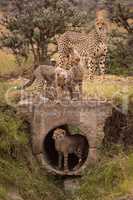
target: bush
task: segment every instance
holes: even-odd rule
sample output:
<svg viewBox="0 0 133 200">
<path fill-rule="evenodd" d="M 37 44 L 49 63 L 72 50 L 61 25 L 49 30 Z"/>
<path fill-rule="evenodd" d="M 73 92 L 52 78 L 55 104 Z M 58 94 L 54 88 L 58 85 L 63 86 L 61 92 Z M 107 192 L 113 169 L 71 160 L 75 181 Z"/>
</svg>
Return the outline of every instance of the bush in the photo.
<svg viewBox="0 0 133 200">
<path fill-rule="evenodd" d="M 15 110 L 6 105 L 0 106 L 0 198 L 4 200 L 9 199 L 10 190 L 17 191 L 21 197 L 25 200 L 37 200 L 41 199 L 52 200 L 52 199 L 59 200 L 64 200 L 64 195 L 62 191 L 59 186 L 59 184 L 57 188 L 56 184 L 57 182 L 49 177 L 47 175 L 43 168 L 41 170 L 36 160 L 33 156 L 31 151 L 30 138 L 30 130 L 28 124 L 16 117 L 16 113 Z"/>
<path fill-rule="evenodd" d="M 133 155 L 132 153 L 128 156 L 124 154 L 120 153 L 116 158 L 116 156 L 112 159 L 108 159 L 103 156 L 102 160 L 90 169 L 88 170 L 87 174 L 82 180 L 81 186 L 79 190 L 75 195 L 75 199 L 85 200 L 83 199 L 91 200 L 115 200 L 120 197 L 122 197 L 131 193 L 132 193 L 133 175 L 133 167 L 132 169 L 133 163 Z"/>
<path fill-rule="evenodd" d="M 110 36 L 109 52 L 108 62 L 109 66 L 109 70 L 108 72 L 112 74 L 121 75 L 132 75 L 133 64 L 133 45 L 132 47 L 133 41 L 133 37 L 128 35 L 129 34 L 120 33 L 117 29 L 117 32 L 112 32 L 112 34 Z"/>
</svg>

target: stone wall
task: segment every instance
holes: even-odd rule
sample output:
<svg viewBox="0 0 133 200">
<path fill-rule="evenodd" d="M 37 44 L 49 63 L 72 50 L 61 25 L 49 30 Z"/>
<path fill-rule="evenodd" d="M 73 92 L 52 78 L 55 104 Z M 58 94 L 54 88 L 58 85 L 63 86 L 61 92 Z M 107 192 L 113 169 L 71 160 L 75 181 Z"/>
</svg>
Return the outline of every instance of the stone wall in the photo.
<svg viewBox="0 0 133 200">
<path fill-rule="evenodd" d="M 18 112 L 27 117 L 31 124 L 32 130 L 32 149 L 34 154 L 39 161 L 41 165 L 45 168 L 51 173 L 61 175 L 81 175 L 86 167 L 93 161 L 97 160 L 98 150 L 99 146 L 100 146 L 104 136 L 104 132 L 103 130 L 106 119 L 111 115 L 112 109 L 111 104 L 95 101 L 79 102 L 75 101 L 67 103 L 56 104 L 54 103 L 46 103 L 37 101 L 37 103 L 33 102 L 32 106 L 28 104 L 21 103 L 18 107 Z M 58 170 L 58 166 L 54 167 L 50 162 L 44 148 L 44 143 L 47 136 L 48 138 L 49 144 L 45 144 L 46 145 L 53 144 L 52 137 L 52 132 L 55 128 L 63 126 L 66 129 L 69 125 L 73 125 L 78 127 L 80 131 L 80 134 L 84 136 L 88 142 L 89 147 L 87 156 L 84 162 L 80 168 L 76 170 L 70 170 L 67 174 L 62 170 Z M 54 148 L 52 145 L 50 148 Z M 55 152 L 55 158 L 57 155 Z"/>
</svg>

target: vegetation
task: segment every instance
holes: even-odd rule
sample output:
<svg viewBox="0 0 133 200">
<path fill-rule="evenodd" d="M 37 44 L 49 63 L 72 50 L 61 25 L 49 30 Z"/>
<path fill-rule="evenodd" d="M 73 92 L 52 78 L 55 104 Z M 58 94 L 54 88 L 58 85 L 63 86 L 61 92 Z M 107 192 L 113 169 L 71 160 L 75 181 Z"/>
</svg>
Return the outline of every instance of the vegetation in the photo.
<svg viewBox="0 0 133 200">
<path fill-rule="evenodd" d="M 75 194 L 74 199 L 78 199 L 82 200 L 86 199 L 91 200 L 117 200 L 121 199 L 128 200 L 133 198 L 132 183 L 133 185 L 133 150 L 132 146 L 133 138 L 132 140 L 133 120 L 133 105 L 132 100 L 129 105 L 127 114 L 120 112 L 120 105 L 119 107 L 119 111 L 116 109 L 113 110 L 113 114 L 106 121 L 104 129 L 105 135 L 103 145 L 99 151 L 100 154 L 98 162 L 94 165 L 90 166 L 90 169 L 87 170 L 84 177 L 82 179 L 80 187 Z"/>
<path fill-rule="evenodd" d="M 9 197 L 12 198 L 12 190 L 26 200 L 46 199 L 48 200 L 52 199 L 63 200 L 67 198 L 67 197 L 61 189 L 61 184 L 59 180 L 53 177 L 47 176 L 45 170 L 40 168 L 38 164 L 32 154 L 30 146 L 30 130 L 28 124 L 24 121 L 20 120 L 16 115 L 15 110 L 9 106 L 5 104 L 1 104 L 0 111 L 0 198 L 7 200 Z M 83 199 L 98 200 L 116 200 L 120 197 L 125 197 L 132 196 L 133 172 L 133 155 L 132 150 L 124 152 L 121 144 L 116 143 L 116 146 L 112 145 L 111 149 L 101 149 L 101 154 L 99 158 L 99 162 L 87 169 L 84 176 L 81 180 L 80 187 L 71 198 L 69 195 L 69 199 L 78 199 L 85 200 Z M 132 114 L 130 109 L 130 116 Z M 118 121 L 116 124 L 118 125 Z"/>
<path fill-rule="evenodd" d="M 18 57 L 19 56 L 24 57 L 26 60 L 31 52 L 33 56 L 34 60 L 34 64 L 46 63 L 48 59 L 47 51 L 48 49 L 48 42 L 57 34 L 64 32 L 69 22 L 73 25 L 77 25 L 81 20 L 85 16 L 80 17 L 82 13 L 71 3 L 63 0 L 47 0 L 49 1 L 42 0 L 36 1 L 32 0 L 28 1 L 22 0 L 24 1 L 16 0 L 12 5 L 8 13 L 2 21 L 2 23 L 8 31 L 8 33 L 3 33 L 1 38 L 2 46 L 10 48 L 14 54 Z"/>
<path fill-rule="evenodd" d="M 11 108 L 7 106 L 2 106 L 0 109 L 1 110 L 0 115 L 0 198 L 6 200 L 10 197 L 12 200 L 13 198 L 9 192 L 13 190 L 21 196 L 24 200 L 49 199 L 47 200 L 53 199 L 62 200 L 64 199 L 64 195 L 60 188 L 55 186 L 55 180 L 50 178 L 46 175 L 45 171 L 40 169 L 38 164 L 33 156 L 31 152 L 29 140 L 30 135 L 28 127 L 26 123 L 15 117 L 15 111 Z"/>
<path fill-rule="evenodd" d="M 48 200 L 53 199 L 60 200 L 64 200 L 64 192 L 60 188 L 60 182 L 53 177 L 48 176 L 44 169 L 40 168 L 35 158 L 32 154 L 30 141 L 31 135 L 30 131 L 29 124 L 23 120 L 19 118 L 16 114 L 16 109 L 7 105 L 4 97 L 7 89 L 11 87 L 11 83 L 3 80 L 0 84 L 0 92 L 1 90 L 0 97 L 0 199 L 5 200 L 11 199 L 14 200 L 16 194 L 20 199 L 20 197 L 26 200 L 46 199 Z"/>
<path fill-rule="evenodd" d="M 94 99 L 106 101 L 110 101 L 115 102 L 116 98 L 119 102 L 120 103 L 126 95 L 127 98 L 131 96 L 133 93 L 132 83 L 133 84 L 132 78 L 122 79 L 124 78 L 119 76 L 119 77 L 111 75 L 110 76 L 108 75 L 106 79 L 106 76 L 104 81 L 100 81 L 98 77 L 95 77 L 95 80 L 91 81 L 93 82 L 87 81 L 84 84 L 84 94 L 86 98 L 90 99 Z"/>
<path fill-rule="evenodd" d="M 6 27 L 6 31 L 1 31 L 0 38 L 0 78 L 3 77 L 0 81 L 0 200 L 7 200 L 9 199 L 14 200 L 13 193 L 17 194 L 25 200 L 62 200 L 66 199 L 75 200 L 118 200 L 124 197 L 128 200 L 130 196 L 133 196 L 133 152 L 132 148 L 133 140 L 132 136 L 133 124 L 133 120 L 132 103 L 131 104 L 127 116 L 115 112 L 106 122 L 105 127 L 109 128 L 105 130 L 104 147 L 100 151 L 101 154 L 98 162 L 94 165 L 87 169 L 84 176 L 81 180 L 79 189 L 74 194 L 74 196 L 67 196 L 62 189 L 62 185 L 61 180 L 47 175 L 45 170 L 40 168 L 31 151 L 30 136 L 30 131 L 29 124 L 17 116 L 15 108 L 10 107 L 5 100 L 5 95 L 8 89 L 17 85 L 21 85 L 21 81 L 17 79 L 14 81 L 10 79 L 8 81 L 2 79 L 23 76 L 26 70 L 30 70 L 32 63 L 37 64 L 50 62 L 50 58 L 48 52 L 48 43 L 55 43 L 55 35 L 60 34 L 71 27 L 74 31 L 77 27 L 81 30 L 87 31 L 90 30 L 92 23 L 87 22 L 94 19 L 94 10 L 97 0 L 87 0 L 83 1 L 73 0 L 68 1 L 64 0 L 40 0 L 36 1 L 32 0 L 13 0 L 11 6 L 0 23 Z M 106 75 L 104 81 L 99 81 L 98 75 L 94 81 L 84 83 L 84 94 L 86 98 L 107 101 L 121 103 L 123 100 L 132 101 L 133 91 L 133 81 L 131 76 L 133 75 L 133 34 L 132 21 L 133 19 L 132 10 L 124 1 L 110 0 L 102 0 L 99 2 L 105 2 L 110 12 L 111 28 L 109 47 L 109 54 L 107 62 L 108 69 L 108 73 L 118 75 Z M 19 91 L 10 90 L 9 96 L 14 103 L 19 97 Z M 7 6 L 10 1 L 0 0 L 0 5 Z M 76 133 L 79 133 L 79 129 L 76 127 L 68 127 Z"/>
<path fill-rule="evenodd" d="M 131 199 L 128 197 L 132 197 L 133 171 L 133 155 L 132 153 L 128 154 L 128 156 L 122 153 L 123 152 L 118 152 L 120 153 L 118 155 L 113 157 L 114 158 L 108 158 L 104 156 L 102 156 L 102 160 L 90 169 L 88 171 L 86 175 L 82 180 L 81 186 L 79 190 L 75 195 L 74 199 L 78 199 L 83 200 L 85 199 L 90 200 L 108 200 L 127 199 L 125 200 Z M 120 147 L 119 150 L 120 151 Z"/>
<path fill-rule="evenodd" d="M 5 80 L 5 79 L 16 78 L 19 76 L 24 76 L 25 74 L 29 76 L 29 72 L 30 72 L 32 68 L 31 69 L 32 61 L 32 57 L 29 57 L 27 61 L 25 63 L 24 59 L 22 60 L 21 61 L 21 65 L 19 66 L 14 55 L 7 51 L 4 51 L 0 50 L 0 79 Z"/>
<path fill-rule="evenodd" d="M 110 34 L 109 56 L 109 61 L 108 63 L 110 67 L 109 68 L 109 72 L 114 74 L 121 75 L 132 75 L 133 65 L 133 39 L 133 31 L 132 22 L 133 18 L 132 9 L 130 6 L 124 4 L 124 1 L 121 1 L 113 0 L 113 2 L 109 0 L 107 2 L 109 8 L 110 14 L 110 19 L 113 23 L 117 25 L 117 27 L 113 28 Z"/>
<path fill-rule="evenodd" d="M 43 1 L 41 0 L 36 2 L 32 0 L 28 1 L 22 0 L 24 1 L 15 0 L 11 7 L 0 22 L 5 28 L 6 26 L 6 31 L 2 31 L 0 38 L 0 46 L 2 49 L 6 47 L 11 50 L 17 59 L 18 60 L 10 59 L 9 53 L 9 60 L 7 60 L 7 56 L 2 55 L 2 61 L 0 65 L 0 76 L 1 74 L 1 68 L 4 68 L 3 73 L 7 70 L 9 75 L 12 71 L 15 75 L 22 74 L 25 69 L 34 62 L 35 66 L 40 63 L 50 63 L 50 56 L 48 53 L 48 46 L 49 42 L 55 43 L 55 36 L 62 33 L 66 30 L 70 29 L 71 26 L 74 31 L 78 26 L 80 31 L 82 30 L 86 31 L 91 29 L 93 23 L 94 15 L 93 11 L 96 5 L 96 1 L 90 4 L 86 2 L 82 3 L 77 1 L 62 1 L 58 0 L 52 1 Z M 106 3 L 110 14 L 110 20 L 113 23 L 110 23 L 109 49 L 107 64 L 108 68 L 107 73 L 118 75 L 123 75 L 125 76 L 132 75 L 133 64 L 133 51 L 132 22 L 133 18 L 132 13 L 132 9 L 122 1 L 120 2 L 116 0 L 110 1 L 111 0 L 98 1 Z M 21 69 L 16 65 L 16 61 L 21 67 Z M 24 62 L 29 58 L 28 62 Z M 18 71 L 21 73 L 16 73 Z M 17 71 L 16 68 L 19 68 Z"/>
</svg>

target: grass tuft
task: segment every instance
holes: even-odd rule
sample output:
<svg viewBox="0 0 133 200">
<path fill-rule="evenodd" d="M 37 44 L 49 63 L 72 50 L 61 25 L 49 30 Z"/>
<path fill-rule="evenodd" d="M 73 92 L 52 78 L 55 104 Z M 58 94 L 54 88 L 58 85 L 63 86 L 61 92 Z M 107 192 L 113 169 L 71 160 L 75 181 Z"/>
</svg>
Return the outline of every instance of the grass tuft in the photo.
<svg viewBox="0 0 133 200">
<path fill-rule="evenodd" d="M 132 187 L 133 183 L 133 153 L 130 153 L 128 156 L 123 153 L 116 156 L 112 159 L 105 157 L 98 163 L 92 168 L 88 170 L 87 174 L 82 180 L 81 186 L 79 190 L 76 194 L 76 198 L 82 200 L 86 199 L 89 200 L 115 200 L 120 197 L 122 197 L 128 195 L 132 195 L 133 193 Z"/>
</svg>

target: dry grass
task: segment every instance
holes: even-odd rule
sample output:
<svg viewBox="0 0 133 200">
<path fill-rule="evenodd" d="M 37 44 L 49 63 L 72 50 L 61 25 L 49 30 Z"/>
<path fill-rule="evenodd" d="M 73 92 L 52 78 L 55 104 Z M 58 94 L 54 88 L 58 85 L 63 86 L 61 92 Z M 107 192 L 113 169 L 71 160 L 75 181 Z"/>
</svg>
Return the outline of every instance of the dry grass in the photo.
<svg viewBox="0 0 133 200">
<path fill-rule="evenodd" d="M 98 100 L 113 103 L 122 103 L 120 102 L 131 100 L 131 99 L 133 96 L 133 86 L 132 88 L 133 82 L 133 78 L 129 77 L 127 78 L 123 78 L 116 76 L 106 75 L 106 77 L 101 83 L 100 78 L 101 77 L 96 77 L 95 80 L 91 81 L 86 81 L 84 84 L 84 90 L 83 88 L 84 94 L 84 99 L 89 100 Z M 3 82 L 0 82 L 0 90 L 3 91 L 2 94 L 2 96 L 0 95 L 1 98 L 4 103 L 4 97 L 6 93 L 6 92 L 10 87 L 10 90 L 8 94 L 8 97 L 14 100 L 19 96 L 21 95 L 21 91 L 15 89 L 15 86 L 19 86 L 17 87 L 24 85 L 25 81 L 25 79 L 21 78 L 17 78 L 19 79 L 14 79 Z M 34 83 L 31 87 L 27 88 L 27 92 L 32 93 L 34 92 L 36 94 L 37 92 L 37 90 Z"/>
<path fill-rule="evenodd" d="M 14 71 L 16 71 L 17 67 L 15 60 L 15 57 L 11 54 L 0 50 L 0 74 L 1 76 L 4 75 L 8 74 Z"/>
<path fill-rule="evenodd" d="M 133 183 L 133 154 L 125 155 L 122 151 L 118 156 L 114 156 L 114 158 L 107 158 L 103 156 L 102 160 L 96 164 L 96 165 L 89 169 L 85 176 L 84 176 L 82 181 L 81 186 L 75 197 L 75 199 L 86 200 L 84 199 L 91 200 L 108 200 L 125 199 L 127 200 L 132 199 L 133 195 L 133 191 L 132 187 Z"/>
<path fill-rule="evenodd" d="M 117 76 L 107 75 L 106 75 L 105 79 L 101 81 L 100 79 L 101 78 L 97 76 L 93 81 L 85 81 L 84 86 L 84 94 L 86 98 L 90 99 L 105 100 L 105 101 L 112 100 L 116 98 L 120 99 L 124 97 L 122 96 L 129 96 L 133 95 L 133 77 L 129 77 L 125 78 Z"/>
<path fill-rule="evenodd" d="M 20 67 L 19 65 L 18 65 L 16 61 L 15 56 L 8 52 L 9 51 L 4 51 L 0 50 L 0 76 L 3 77 L 12 77 L 12 75 L 15 76 L 21 75 L 24 71 L 28 71 L 31 67 L 32 63 L 32 59 L 30 56 L 27 62 L 23 62 Z"/>
</svg>

